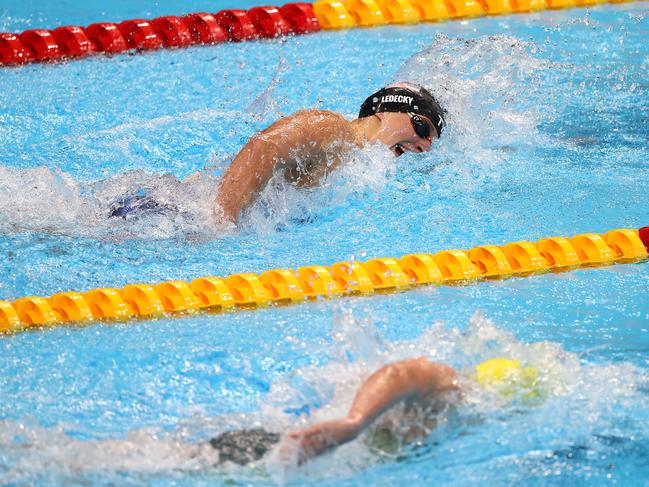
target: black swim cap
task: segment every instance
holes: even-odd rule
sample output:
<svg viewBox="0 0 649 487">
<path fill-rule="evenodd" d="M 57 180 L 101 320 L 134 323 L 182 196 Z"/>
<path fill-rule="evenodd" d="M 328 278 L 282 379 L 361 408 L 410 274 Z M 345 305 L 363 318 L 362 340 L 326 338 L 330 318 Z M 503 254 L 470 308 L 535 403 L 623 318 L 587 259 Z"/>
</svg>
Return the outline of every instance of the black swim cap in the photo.
<svg viewBox="0 0 649 487">
<path fill-rule="evenodd" d="M 427 117 L 436 129 L 438 136 L 441 136 L 442 130 L 445 125 L 444 110 L 430 93 L 425 89 L 416 85 L 409 85 L 409 87 L 392 86 L 381 89 L 366 99 L 362 105 L 359 113 L 358 118 L 368 117 L 381 112 L 386 112 L 413 113 Z"/>
</svg>

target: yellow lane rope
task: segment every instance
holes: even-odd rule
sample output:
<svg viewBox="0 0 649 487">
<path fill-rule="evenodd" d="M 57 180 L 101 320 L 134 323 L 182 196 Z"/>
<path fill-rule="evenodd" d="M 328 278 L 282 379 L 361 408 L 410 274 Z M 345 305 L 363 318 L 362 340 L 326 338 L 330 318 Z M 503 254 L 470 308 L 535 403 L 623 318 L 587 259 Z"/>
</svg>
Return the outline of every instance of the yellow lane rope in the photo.
<svg viewBox="0 0 649 487">
<path fill-rule="evenodd" d="M 607 3 L 607 0 L 318 0 L 313 5 L 314 13 L 322 29 L 340 29 L 356 27 L 366 27 L 390 24 L 403 24 L 425 22 L 433 22 L 517 13 L 528 13 L 551 9 L 561 9 L 592 6 Z M 624 3 L 631 0 L 608 0 L 608 3 Z"/>
<path fill-rule="evenodd" d="M 13 333 L 34 327 L 94 321 L 126 321 L 130 319 L 192 314 L 197 312 L 245 309 L 279 304 L 298 303 L 316 299 L 401 290 L 422 285 L 465 284 L 483 279 L 516 277 L 548 272 L 560 272 L 585 267 L 637 262 L 647 259 L 645 244 L 649 245 L 649 236 L 632 229 L 616 229 L 603 234 L 590 233 L 577 235 L 571 238 L 559 237 L 544 238 L 536 242 L 522 241 L 501 245 L 483 245 L 466 250 L 446 250 L 433 254 L 411 254 L 398 258 L 376 258 L 363 262 L 356 261 L 340 262 L 328 267 L 315 265 L 291 269 L 274 269 L 258 274 L 244 273 L 221 277 L 200 277 L 190 282 L 174 281 L 151 284 L 130 284 L 120 289 L 101 288 L 83 292 L 62 292 L 49 297 L 24 297 L 11 302 L 0 300 L 0 332 Z"/>
</svg>

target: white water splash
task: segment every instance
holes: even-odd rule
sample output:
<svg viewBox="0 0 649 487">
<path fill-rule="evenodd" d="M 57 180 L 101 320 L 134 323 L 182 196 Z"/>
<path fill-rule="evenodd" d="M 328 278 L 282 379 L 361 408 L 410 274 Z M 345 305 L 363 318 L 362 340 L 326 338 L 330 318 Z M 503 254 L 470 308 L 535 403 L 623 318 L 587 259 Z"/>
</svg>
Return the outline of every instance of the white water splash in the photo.
<svg viewBox="0 0 649 487">
<path fill-rule="evenodd" d="M 395 81 L 405 80 L 425 86 L 438 100 L 447 111 L 447 125 L 442 139 L 435 147 L 439 160 L 453 161 L 457 164 L 474 164 L 483 169 L 482 176 L 486 176 L 493 167 L 506 158 L 512 146 L 530 145 L 537 145 L 542 139 L 536 128 L 543 117 L 553 118 L 551 107 L 539 106 L 539 95 L 545 87 L 539 76 L 545 69 L 554 68 L 550 62 L 538 57 L 538 46 L 507 35 L 485 36 L 474 39 L 452 38 L 439 33 L 430 47 L 415 54 L 407 60 L 394 76 Z"/>
<path fill-rule="evenodd" d="M 80 182 L 63 172 L 42 167 L 22 170 L 0 167 L 0 233 L 28 231 L 104 239 L 158 239 L 178 237 L 205 239 L 228 231 L 228 227 L 217 228 L 214 223 L 213 206 L 216 184 L 216 179 L 203 172 L 182 182 L 170 174 L 153 174 L 142 171 L 133 171 L 98 181 Z M 124 218 L 110 215 L 123 199 L 144 193 L 159 207 Z"/>
<path fill-rule="evenodd" d="M 284 180 L 281 174 L 276 174 L 264 189 L 255 203 L 246 213 L 242 220 L 242 226 L 253 229 L 256 233 L 268 233 L 292 224 L 299 224 L 315 220 L 320 216 L 334 212 L 336 208 L 349 204 L 350 200 L 381 192 L 387 183 L 394 175 L 396 168 L 396 160 L 385 146 L 378 144 L 373 144 L 362 149 L 354 149 L 345 155 L 340 166 L 315 188 L 299 188 Z"/>
<path fill-rule="evenodd" d="M 394 80 L 408 80 L 426 86 L 448 110 L 447 131 L 425 160 L 452 163 L 456 169 L 449 184 L 456 186 L 478 184 L 481 177 L 498 177 L 494 167 L 508 156 L 512 146 L 538 143 L 540 137 L 536 129 L 541 117 L 552 118 L 551 109 L 538 103 L 545 88 L 538 73 L 556 67 L 538 57 L 538 48 L 533 44 L 508 36 L 491 36 L 468 40 L 438 35 L 431 46 L 413 55 L 394 76 Z M 139 170 L 115 175 L 103 181 L 81 181 L 54 169 L 17 169 L 0 168 L 0 232 L 40 231 L 97 238 L 213 238 L 228 232 L 232 228 L 213 228 L 212 206 L 218 180 L 204 173 L 189 182 L 181 182 L 170 175 L 147 174 Z M 317 189 L 298 189 L 277 177 L 273 178 L 244 220 L 244 227 L 260 233 L 273 232 L 293 223 L 310 222 L 357 198 L 384 191 L 386 182 L 394 178 L 396 161 L 385 147 L 372 146 L 348 155 L 343 165 Z M 205 109 L 124 124 L 85 135 L 81 141 L 62 139 L 61 144 L 74 146 L 80 143 L 100 160 L 117 153 L 124 160 L 136 161 L 150 151 L 158 150 L 153 146 L 139 152 L 130 146 L 138 147 L 137 133 L 169 125 L 239 119 L 242 113 Z M 160 204 L 176 208 L 176 212 L 162 212 L 125 222 L 106 218 L 111 203 L 143 187 L 152 193 Z M 280 115 L 274 92 L 290 67 L 281 58 L 275 76 L 248 109 L 265 121 Z M 227 165 L 229 157 L 222 156 L 217 165 L 220 170 Z"/>
<path fill-rule="evenodd" d="M 283 116 L 280 109 L 280 104 L 276 98 L 275 93 L 275 89 L 289 69 L 289 65 L 284 57 L 280 57 L 275 74 L 269 83 L 267 88 L 262 91 L 245 110 L 256 120 L 260 120 L 264 121 L 277 119 Z"/>
</svg>

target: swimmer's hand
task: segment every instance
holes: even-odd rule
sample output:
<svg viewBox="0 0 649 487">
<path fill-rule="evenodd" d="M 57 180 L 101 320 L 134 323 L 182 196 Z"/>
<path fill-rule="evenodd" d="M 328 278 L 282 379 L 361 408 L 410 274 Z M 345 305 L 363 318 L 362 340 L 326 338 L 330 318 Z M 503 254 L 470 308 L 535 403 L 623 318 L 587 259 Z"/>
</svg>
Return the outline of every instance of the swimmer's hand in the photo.
<svg viewBox="0 0 649 487">
<path fill-rule="evenodd" d="M 357 437 L 361 429 L 361 425 L 359 422 L 349 418 L 344 418 L 320 423 L 305 429 L 288 434 L 280 453 L 283 458 L 287 459 L 292 449 L 297 447 L 297 464 L 301 465 L 310 459 L 320 455 L 338 446 L 353 440 Z"/>
</svg>

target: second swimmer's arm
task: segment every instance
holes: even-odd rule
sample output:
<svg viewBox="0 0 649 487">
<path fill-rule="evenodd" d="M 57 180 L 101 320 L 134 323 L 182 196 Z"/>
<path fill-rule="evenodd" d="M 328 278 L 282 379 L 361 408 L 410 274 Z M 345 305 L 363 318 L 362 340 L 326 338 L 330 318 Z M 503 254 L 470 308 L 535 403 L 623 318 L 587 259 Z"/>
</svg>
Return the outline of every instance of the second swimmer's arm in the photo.
<svg viewBox="0 0 649 487">
<path fill-rule="evenodd" d="M 409 399 L 419 400 L 431 393 L 440 393 L 453 389 L 456 374 L 450 367 L 420 358 L 397 362 L 384 366 L 369 377 L 358 391 L 346 418 L 320 423 L 306 429 L 289 434 L 289 438 L 301 446 L 300 456 L 301 463 L 328 450 L 352 440 L 381 414 L 398 402 Z"/>
</svg>

